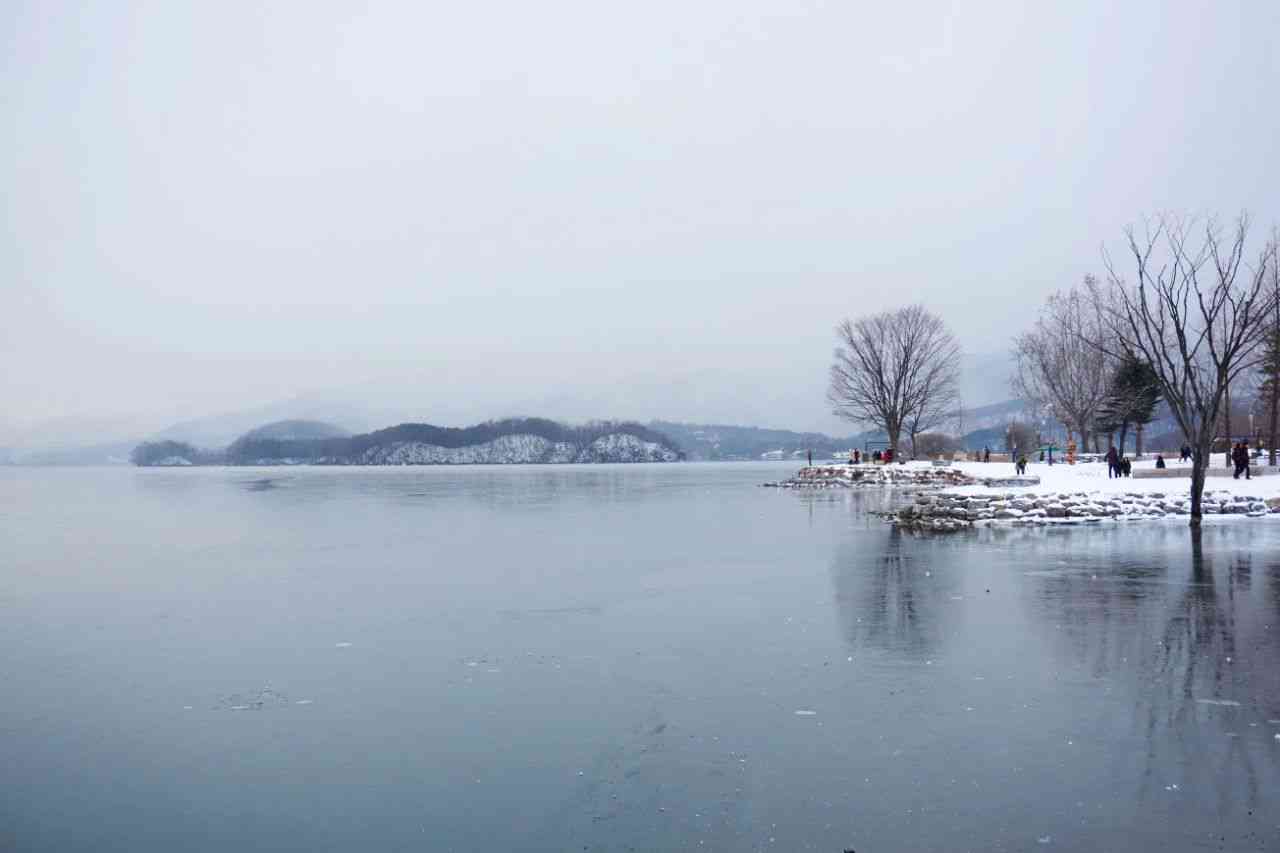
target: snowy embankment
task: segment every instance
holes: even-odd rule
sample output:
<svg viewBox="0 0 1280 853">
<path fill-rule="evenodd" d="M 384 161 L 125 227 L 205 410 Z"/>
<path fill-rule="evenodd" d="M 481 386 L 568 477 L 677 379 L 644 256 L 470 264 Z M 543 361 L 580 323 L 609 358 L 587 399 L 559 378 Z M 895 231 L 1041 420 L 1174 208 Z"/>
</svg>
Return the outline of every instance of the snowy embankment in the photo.
<svg viewBox="0 0 1280 853">
<path fill-rule="evenodd" d="M 983 487 L 1030 486 L 1038 484 L 1040 480 L 1035 475 L 1017 476 L 1012 465 L 1003 466 L 1009 470 L 995 470 L 994 465 L 979 472 L 964 471 L 959 465 L 936 467 L 928 463 L 901 464 L 831 465 L 805 467 L 788 480 L 762 485 L 783 488 L 811 488 L 888 487 L 929 487 L 974 485 Z"/>
<path fill-rule="evenodd" d="M 930 463 L 914 462 L 903 465 L 875 466 L 826 466 L 805 469 L 781 486 L 796 487 L 870 485 L 921 487 L 913 503 L 895 515 L 896 524 L 921 529 L 954 530 L 979 524 L 1077 524 L 1162 518 L 1186 518 L 1190 511 L 1190 465 L 1170 462 L 1168 470 L 1187 474 L 1153 479 L 1108 478 L 1105 463 L 1030 465 L 1027 478 L 1016 478 L 1012 463 L 957 462 L 947 467 L 933 467 Z M 1262 477 L 1233 479 L 1224 468 L 1212 469 L 1206 483 L 1203 501 L 1203 514 L 1256 518 L 1280 515 L 1280 472 L 1262 466 Z M 1135 470 L 1155 468 L 1153 459 L 1134 463 Z M 868 468 L 871 473 L 855 473 Z"/>
<path fill-rule="evenodd" d="M 917 529 L 954 530 L 979 524 L 1075 524 L 1100 522 L 1105 520 L 1126 521 L 1188 517 L 1190 510 L 1189 496 L 1161 493 L 1106 493 L 1065 492 L 1044 494 L 1020 494 L 1012 492 L 978 495 L 967 495 L 944 491 L 934 494 L 918 494 L 914 503 L 900 510 L 893 518 L 898 525 Z M 1259 495 L 1236 495 L 1228 492 L 1212 493 L 1206 491 L 1202 505 L 1203 514 L 1229 515 L 1257 518 L 1280 512 L 1280 498 L 1264 500 Z"/>
</svg>

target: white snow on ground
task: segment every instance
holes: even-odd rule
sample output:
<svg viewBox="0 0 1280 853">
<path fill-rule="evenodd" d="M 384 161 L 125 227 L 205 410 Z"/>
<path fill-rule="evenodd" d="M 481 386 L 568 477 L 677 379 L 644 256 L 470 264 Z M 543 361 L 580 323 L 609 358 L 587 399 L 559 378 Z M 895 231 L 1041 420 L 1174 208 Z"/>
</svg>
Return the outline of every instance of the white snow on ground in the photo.
<svg viewBox="0 0 1280 853">
<path fill-rule="evenodd" d="M 1040 477 L 1039 486 L 1023 487 L 998 487 L 969 486 L 946 488 L 947 493 L 972 495 L 1003 494 L 1014 490 L 1020 494 L 1045 494 L 1067 492 L 1084 492 L 1088 494 L 1159 493 L 1167 495 L 1188 495 L 1190 490 L 1190 463 L 1182 463 L 1166 458 L 1167 467 L 1187 472 L 1186 476 L 1179 478 L 1162 477 L 1149 479 L 1117 478 L 1108 479 L 1106 463 L 1079 463 L 1075 465 L 1036 463 L 1028 464 L 1027 474 Z M 1247 480 L 1243 476 L 1237 481 L 1229 475 L 1206 477 L 1205 492 L 1257 497 L 1263 499 L 1280 496 L 1280 470 L 1263 467 L 1264 475 Z M 955 462 L 951 467 L 976 477 L 1013 477 L 1015 465 L 1008 463 Z M 1154 457 L 1133 462 L 1134 470 L 1154 468 Z M 1223 464 L 1223 454 L 1214 454 L 1213 468 L 1224 472 L 1228 471 Z M 910 462 L 905 467 L 929 467 L 929 462 Z"/>
</svg>

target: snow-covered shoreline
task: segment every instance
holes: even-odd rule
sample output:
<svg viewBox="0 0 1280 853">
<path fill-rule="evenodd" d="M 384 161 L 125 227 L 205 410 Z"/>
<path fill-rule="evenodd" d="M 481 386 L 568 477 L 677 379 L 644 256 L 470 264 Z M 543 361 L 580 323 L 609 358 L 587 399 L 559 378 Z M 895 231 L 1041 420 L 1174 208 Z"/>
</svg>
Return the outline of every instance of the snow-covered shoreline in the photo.
<svg viewBox="0 0 1280 853">
<path fill-rule="evenodd" d="M 1190 511 L 1190 465 L 1166 461 L 1169 471 L 1186 471 L 1186 478 L 1173 476 L 1147 479 L 1108 478 L 1105 463 L 1030 465 L 1026 477 L 1018 478 L 1011 463 L 958 462 L 941 468 L 926 462 L 911 462 L 903 465 L 817 466 L 801 470 L 794 478 L 779 485 L 793 488 L 877 485 L 916 490 L 915 501 L 894 515 L 895 523 L 916 529 L 953 530 L 980 525 L 1079 524 L 1175 518 L 1186 519 Z M 1280 472 L 1263 467 L 1264 474 L 1247 480 L 1216 474 L 1206 479 L 1203 514 L 1250 518 L 1280 517 Z M 1154 468 L 1153 458 L 1133 463 L 1135 471 Z"/>
</svg>

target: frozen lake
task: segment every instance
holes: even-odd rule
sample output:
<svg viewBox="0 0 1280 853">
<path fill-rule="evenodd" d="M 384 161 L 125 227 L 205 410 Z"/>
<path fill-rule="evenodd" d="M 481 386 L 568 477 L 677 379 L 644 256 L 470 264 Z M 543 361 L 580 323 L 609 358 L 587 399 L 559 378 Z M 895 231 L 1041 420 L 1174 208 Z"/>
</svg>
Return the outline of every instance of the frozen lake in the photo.
<svg viewBox="0 0 1280 853">
<path fill-rule="evenodd" d="M 1280 850 L 1280 523 L 1209 522 L 1197 547 L 1182 524 L 1154 523 L 1091 529 L 992 529 L 931 540 L 901 535 L 866 512 L 892 500 L 883 491 L 800 493 L 755 487 L 795 471 L 791 464 L 356 469 L 0 469 L 0 849 L 77 851 L 332 850 L 819 850 Z"/>
</svg>

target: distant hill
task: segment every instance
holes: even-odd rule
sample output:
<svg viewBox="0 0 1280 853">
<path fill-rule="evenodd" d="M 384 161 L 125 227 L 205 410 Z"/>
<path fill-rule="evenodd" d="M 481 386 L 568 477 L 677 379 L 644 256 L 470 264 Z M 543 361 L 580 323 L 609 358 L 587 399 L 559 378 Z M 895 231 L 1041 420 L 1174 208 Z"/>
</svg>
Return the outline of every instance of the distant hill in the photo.
<svg viewBox="0 0 1280 853">
<path fill-rule="evenodd" d="M 678 447 L 666 436 L 640 424 L 603 421 L 573 427 L 545 419 L 529 418 L 492 421 L 464 428 L 408 423 L 355 436 L 332 434 L 338 429 L 326 423 L 284 422 L 256 428 L 237 438 L 224 452 L 201 451 L 188 443 L 169 441 L 148 442 L 136 447 L 131 458 L 140 466 L 177 466 L 195 464 L 262 465 L 303 464 L 326 465 L 490 464 L 597 462 L 670 462 L 684 458 Z"/>
<path fill-rule="evenodd" d="M 786 456 L 812 451 L 816 457 L 828 458 L 837 453 L 842 454 L 854 447 L 862 448 L 866 440 L 881 437 L 875 430 L 844 437 L 832 437 L 825 434 L 733 425 L 713 424 L 679 423 L 654 420 L 648 426 L 670 437 L 685 453 L 689 459 L 719 461 L 759 459 L 763 453 L 781 450 Z"/>
<path fill-rule="evenodd" d="M 868 442 L 884 441 L 887 437 L 881 430 L 869 430 L 839 437 L 819 433 L 716 424 L 680 423 L 656 420 L 648 424 L 671 437 L 691 459 L 704 460 L 758 459 L 766 452 L 782 450 L 784 457 L 813 450 L 815 457 L 827 458 L 834 454 L 843 454 L 852 448 L 865 449 Z M 942 432 L 957 435 L 964 430 L 963 443 L 967 449 L 979 450 L 986 446 L 993 448 L 1002 447 L 1008 423 L 1028 417 L 1027 406 L 1023 400 L 1012 399 L 964 410 L 956 419 L 943 425 Z"/>
<path fill-rule="evenodd" d="M 148 440 L 155 441 L 169 440 L 187 443 L 200 447 L 225 447 L 238 438 L 256 429 L 289 429 L 283 425 L 306 424 L 320 424 L 347 434 L 376 427 L 378 421 L 372 420 L 369 413 L 358 407 L 322 401 L 290 400 L 268 406 L 202 417 L 173 424 L 150 435 Z"/>
<path fill-rule="evenodd" d="M 273 422 L 253 429 L 240 436 L 236 441 L 273 440 L 282 440 L 287 441 L 338 438 L 350 436 L 351 432 L 337 425 L 320 421 L 296 419 Z"/>
</svg>

